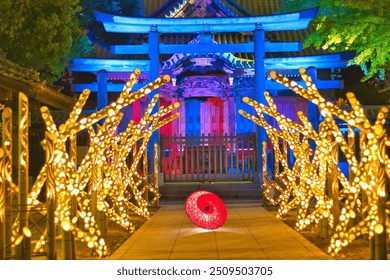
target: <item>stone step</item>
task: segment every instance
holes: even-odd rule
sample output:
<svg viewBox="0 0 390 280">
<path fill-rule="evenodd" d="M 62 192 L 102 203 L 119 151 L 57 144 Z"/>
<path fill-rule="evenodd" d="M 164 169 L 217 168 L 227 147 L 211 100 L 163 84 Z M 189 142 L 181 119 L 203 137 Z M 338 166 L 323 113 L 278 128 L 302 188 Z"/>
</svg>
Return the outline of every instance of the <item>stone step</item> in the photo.
<svg viewBox="0 0 390 280">
<path fill-rule="evenodd" d="M 180 183 L 167 183 L 159 188 L 161 196 L 160 201 L 167 201 L 178 200 L 183 201 L 192 193 L 199 190 L 206 190 L 214 193 L 222 199 L 251 199 L 253 200 L 260 199 L 262 195 L 262 191 L 259 184 L 247 183 L 231 183 L 227 182 L 225 183 L 220 182 L 216 183 L 202 183 L 198 184 Z"/>
</svg>

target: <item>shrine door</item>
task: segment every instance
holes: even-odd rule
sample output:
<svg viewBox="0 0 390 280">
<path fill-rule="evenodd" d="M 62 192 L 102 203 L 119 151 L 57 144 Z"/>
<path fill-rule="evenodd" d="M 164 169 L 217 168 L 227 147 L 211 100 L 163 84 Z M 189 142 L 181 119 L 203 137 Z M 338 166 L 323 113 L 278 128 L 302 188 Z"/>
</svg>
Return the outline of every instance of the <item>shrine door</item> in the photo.
<svg viewBox="0 0 390 280">
<path fill-rule="evenodd" d="M 200 104 L 200 133 L 206 135 L 210 134 L 211 135 L 224 135 L 224 123 L 223 111 L 224 113 L 223 107 L 224 101 L 220 98 L 216 97 L 206 98 L 206 100 Z"/>
</svg>

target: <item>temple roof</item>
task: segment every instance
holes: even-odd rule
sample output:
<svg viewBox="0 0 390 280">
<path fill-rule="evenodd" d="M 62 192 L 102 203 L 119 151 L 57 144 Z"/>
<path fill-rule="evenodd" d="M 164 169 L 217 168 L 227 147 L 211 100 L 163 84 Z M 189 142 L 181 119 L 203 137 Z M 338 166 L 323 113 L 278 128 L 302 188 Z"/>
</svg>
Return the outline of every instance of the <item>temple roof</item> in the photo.
<svg viewBox="0 0 390 280">
<path fill-rule="evenodd" d="M 310 9 L 295 12 L 256 16 L 237 16 L 231 17 L 225 16 L 203 17 L 198 17 L 194 18 L 188 17 L 160 18 L 150 18 L 130 17 L 104 13 L 95 11 L 95 16 L 97 20 L 102 22 L 105 28 L 106 32 L 122 33 L 145 34 L 149 33 L 153 28 L 160 33 L 176 34 L 187 33 L 201 34 L 243 32 L 251 33 L 260 25 L 263 30 L 267 32 L 290 30 L 294 31 L 308 28 L 310 22 L 317 14 L 319 8 L 312 8 Z"/>
<path fill-rule="evenodd" d="M 213 2 L 226 9 L 230 9 L 241 12 L 241 15 L 266 15 L 275 13 L 279 9 L 281 5 L 281 0 L 218 0 Z M 176 0 L 172 1 L 168 0 L 144 0 L 145 12 L 145 16 L 155 17 L 160 15 L 164 15 L 164 12 L 168 14 L 169 9 L 171 6 L 175 7 L 184 6 L 183 3 L 194 2 L 194 0 Z"/>
<path fill-rule="evenodd" d="M 177 18 L 202 16 L 213 15 L 213 17 L 242 17 L 277 14 L 281 6 L 281 0 L 144 0 L 146 18 L 152 17 L 159 18 L 175 17 Z M 290 31 L 279 31 L 265 32 L 266 40 L 273 42 L 303 42 L 312 31 L 314 29 L 310 26 L 305 29 Z M 216 43 L 221 44 L 245 43 L 254 40 L 252 32 L 233 32 L 227 28 L 226 33 L 212 33 L 212 38 Z M 183 33 L 170 34 L 164 33 L 159 34 L 160 43 L 169 44 L 187 44 L 197 38 L 198 34 L 190 33 L 183 29 Z M 286 52 L 266 52 L 266 58 L 318 55 L 327 54 L 327 50 L 317 50 L 312 47 L 306 47 L 302 51 Z M 100 57 L 113 58 L 117 57 L 124 58 L 129 58 L 146 59 L 146 56 L 119 56 L 113 55 L 109 49 L 102 50 L 96 47 Z M 249 60 L 253 60 L 253 53 L 236 53 L 231 54 L 238 59 Z M 133 43 L 140 44 L 147 42 L 147 35 L 142 35 Z M 161 61 L 169 59 L 170 55 L 161 55 Z"/>
<path fill-rule="evenodd" d="M 158 8 L 146 16 L 150 17 L 164 17 L 169 18 L 176 17 L 174 18 L 185 17 L 229 17 L 250 16 L 251 14 L 233 0 L 197 0 L 175 0 L 171 1 L 167 1 Z"/>
<path fill-rule="evenodd" d="M 69 67 L 69 71 L 89 71 L 93 72 L 99 70 L 97 66 L 117 72 L 122 72 L 123 62 L 129 70 L 135 61 L 143 61 L 144 65 L 143 70 L 147 71 L 149 44 L 148 33 L 153 29 L 159 32 L 159 52 L 160 69 L 174 75 L 188 71 L 198 71 L 196 67 L 201 66 L 201 71 L 222 71 L 239 76 L 253 75 L 254 61 L 254 31 L 260 22 L 265 33 L 265 63 L 267 69 L 288 69 L 312 66 L 321 69 L 345 68 L 354 54 L 350 52 L 332 54 L 323 50 L 317 50 L 311 47 L 302 49 L 302 43 L 312 31 L 310 24 L 311 20 L 316 16 L 318 8 L 311 9 L 289 13 L 278 13 L 281 6 L 281 0 L 144 0 L 146 10 L 145 17 L 129 17 L 95 12 L 96 19 L 102 22 L 107 32 L 132 33 L 138 34 L 130 45 L 113 45 L 110 50 L 105 50 L 98 53 L 98 57 L 109 59 L 100 63 L 100 60 L 92 61 L 87 59 L 75 60 Z M 119 59 L 117 63 L 111 59 Z"/>
<path fill-rule="evenodd" d="M 35 71 L 21 67 L 9 60 L 2 54 L 0 54 L 0 86 L 17 92 L 22 92 L 30 98 L 34 99 L 54 108 L 66 111 L 70 111 L 75 103 L 74 99 L 64 94 L 60 93 L 60 88 L 49 84 L 45 81 L 40 79 L 39 73 Z"/>
<path fill-rule="evenodd" d="M 281 5 L 281 1 L 279 0 L 238 0 L 234 1 L 236 2 L 245 9 L 251 14 L 254 15 L 258 15 L 271 14 L 275 13 L 280 9 Z"/>
<path fill-rule="evenodd" d="M 220 10 L 227 10 L 232 12 L 225 12 L 225 15 L 219 14 L 221 16 L 234 16 L 269 15 L 276 14 L 281 7 L 281 0 L 159 0 L 155 1 L 149 0 L 145 0 L 144 4 L 146 9 L 145 15 L 149 17 L 160 17 L 169 15 L 180 14 L 174 10 L 183 10 L 188 9 L 188 6 L 197 2 L 203 3 L 214 4 L 214 6 L 218 6 Z M 266 37 L 267 40 L 278 42 L 303 42 L 309 34 L 313 32 L 313 27 L 309 26 L 306 30 L 267 32 Z M 237 43 L 253 41 L 253 34 L 249 33 L 231 33 L 223 33 L 213 34 L 213 39 L 218 43 Z M 267 53 L 267 57 L 281 57 L 324 54 L 329 52 L 322 50 L 317 50 L 311 47 L 307 47 L 300 52 L 276 53 Z M 161 34 L 161 41 L 165 43 L 187 43 L 195 38 L 184 35 Z M 249 53 L 232 53 L 237 57 L 245 59 L 253 59 L 253 54 Z"/>
</svg>

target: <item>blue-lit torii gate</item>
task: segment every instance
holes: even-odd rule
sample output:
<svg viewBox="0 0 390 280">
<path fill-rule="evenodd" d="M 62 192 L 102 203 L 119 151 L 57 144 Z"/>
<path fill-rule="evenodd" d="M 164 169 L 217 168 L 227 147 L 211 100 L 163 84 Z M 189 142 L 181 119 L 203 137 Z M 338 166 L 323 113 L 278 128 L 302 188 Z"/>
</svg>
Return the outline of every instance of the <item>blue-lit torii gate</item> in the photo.
<svg viewBox="0 0 390 280">
<path fill-rule="evenodd" d="M 265 52 L 296 52 L 302 50 L 302 42 L 270 42 L 265 40 L 265 32 L 307 29 L 310 22 L 317 14 L 318 8 L 292 13 L 261 16 L 220 18 L 139 18 L 119 16 L 95 12 L 96 19 L 102 22 L 107 32 L 143 34 L 148 34 L 148 43 L 137 45 L 115 45 L 111 47 L 111 54 L 145 54 L 149 55 L 149 60 L 96 59 L 90 58 L 81 58 L 73 60 L 68 69 L 75 72 L 97 72 L 98 81 L 97 86 L 98 97 L 97 109 L 104 107 L 107 103 L 107 92 L 115 86 L 107 83 L 107 72 L 130 72 L 138 68 L 145 72 L 149 72 L 150 82 L 160 75 L 159 63 L 159 54 L 169 54 L 182 53 L 186 54 L 213 53 L 254 53 L 255 91 L 255 99 L 261 103 L 266 103 L 263 91 L 279 87 L 266 79 L 266 71 L 281 68 L 277 65 L 282 65 L 282 69 L 294 69 L 325 64 L 329 68 L 345 67 L 346 63 L 351 57 L 343 57 L 344 55 L 337 54 L 330 56 L 316 57 L 270 58 L 265 58 Z M 201 40 L 200 44 L 167 44 L 159 43 L 159 34 L 166 33 L 189 33 L 200 34 L 205 37 L 210 36 L 211 33 L 225 33 L 228 32 L 254 32 L 254 42 L 223 44 L 213 44 L 208 40 Z M 261 148 L 261 143 L 267 139 L 265 131 L 260 126 L 256 126 L 257 146 Z M 151 138 L 148 153 L 152 155 L 154 143 L 159 143 L 159 135 L 156 131 Z M 257 160 L 257 171 L 262 172 L 262 160 Z M 314 124 L 318 122 L 318 116 L 314 116 L 311 120 Z M 257 148 L 257 158 L 261 158 L 261 149 Z M 149 96 L 150 101 L 158 91 L 154 91 Z M 89 88 L 93 91 L 92 85 L 78 85 Z M 339 88 L 343 85 L 337 84 L 329 87 Z M 343 81 L 326 81 L 332 83 L 340 83 Z"/>
</svg>

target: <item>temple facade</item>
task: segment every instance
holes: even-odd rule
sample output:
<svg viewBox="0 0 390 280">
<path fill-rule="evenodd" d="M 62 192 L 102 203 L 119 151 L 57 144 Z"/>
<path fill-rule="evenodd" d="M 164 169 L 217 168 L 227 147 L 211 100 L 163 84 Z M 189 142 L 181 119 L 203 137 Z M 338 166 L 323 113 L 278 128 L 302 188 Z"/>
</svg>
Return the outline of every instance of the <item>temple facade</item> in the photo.
<svg viewBox="0 0 390 280">
<path fill-rule="evenodd" d="M 281 112 L 289 118 L 298 121 L 296 111 L 306 112 L 314 126 L 318 125 L 319 115 L 314 105 L 297 96 L 281 85 L 270 79 L 269 72 L 274 70 L 285 75 L 299 83 L 303 83 L 298 72 L 299 68 L 306 68 L 323 94 L 331 97 L 334 90 L 343 88 L 343 81 L 340 72 L 354 55 L 350 52 L 340 53 L 327 53 L 309 48 L 303 48 L 302 42 L 311 31 L 310 21 L 317 16 L 317 8 L 285 14 L 276 13 L 281 4 L 276 0 L 253 1 L 241 0 L 160 0 L 156 1 L 145 1 L 146 14 L 144 18 L 116 16 L 95 11 L 96 19 L 102 23 L 106 31 L 124 34 L 132 34 L 132 40 L 126 45 L 113 45 L 108 48 L 97 47 L 99 57 L 74 59 L 69 65 L 68 69 L 73 78 L 73 92 L 81 92 L 85 87 L 96 93 L 96 102 L 89 109 L 96 110 L 103 107 L 122 90 L 124 83 L 136 68 L 140 68 L 141 75 L 135 90 L 165 73 L 171 75 L 171 82 L 158 90 L 160 97 L 160 105 L 167 105 L 177 101 L 181 102 L 179 118 L 161 129 L 152 142 L 159 142 L 159 136 L 178 135 L 185 137 L 204 135 L 238 135 L 251 133 L 256 135 L 257 148 L 266 138 L 265 132 L 237 113 L 240 108 L 251 113 L 251 108 L 242 101 L 242 97 L 249 97 L 265 104 L 264 91 L 270 92 Z M 141 100 L 124 109 L 125 117 L 137 121 L 144 112 L 148 100 Z M 84 72 L 93 77 L 87 84 L 78 77 Z M 149 93 L 149 100 L 158 92 Z M 258 148 L 257 158 L 261 158 L 261 152 Z"/>
<path fill-rule="evenodd" d="M 240 109 L 248 109 L 242 102 L 242 97 L 247 96 L 255 99 L 256 83 L 256 64 L 263 64 L 260 77 L 261 88 L 270 92 L 283 112 L 294 119 L 296 110 L 307 112 L 308 104 L 269 78 L 269 71 L 274 70 L 300 81 L 298 69 L 302 67 L 309 68 L 322 92 L 331 93 L 333 89 L 339 89 L 344 86 L 339 73 L 353 56 L 350 52 L 334 54 L 330 54 L 302 48 L 302 41 L 308 33 L 310 20 L 316 16 L 317 9 L 308 10 L 290 14 L 274 14 L 280 5 L 276 1 L 178 0 L 177 1 L 145 1 L 145 7 L 148 14 L 144 19 L 136 18 L 125 18 L 95 12 L 97 19 L 103 23 L 107 32 L 115 32 L 140 34 L 131 45 L 115 45 L 101 54 L 97 59 L 75 59 L 69 67 L 70 72 L 90 72 L 96 75 L 96 82 L 90 84 L 80 83 L 73 84 L 73 91 L 79 92 L 86 87 L 98 93 L 96 108 L 102 107 L 109 102 L 110 94 L 120 92 L 124 83 L 135 68 L 139 67 L 142 72 L 141 83 L 167 73 L 171 76 L 171 83 L 159 90 L 162 105 L 178 101 L 182 103 L 180 110 L 181 118 L 161 130 L 162 134 L 192 135 L 205 134 L 230 134 L 254 132 L 255 128 L 253 123 L 235 113 Z M 142 104 L 136 104 L 125 113 L 130 117 L 137 119 L 142 110 Z M 261 34 L 264 38 L 255 38 L 256 31 Z M 245 23 L 241 27 L 239 20 Z M 256 53 L 261 59 L 256 60 Z M 156 41 L 154 47 L 152 40 Z"/>
</svg>

